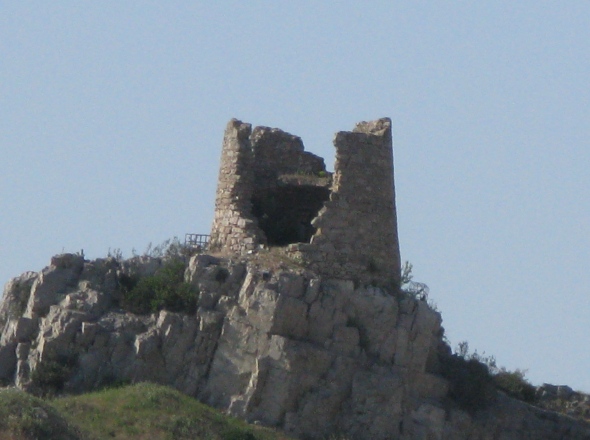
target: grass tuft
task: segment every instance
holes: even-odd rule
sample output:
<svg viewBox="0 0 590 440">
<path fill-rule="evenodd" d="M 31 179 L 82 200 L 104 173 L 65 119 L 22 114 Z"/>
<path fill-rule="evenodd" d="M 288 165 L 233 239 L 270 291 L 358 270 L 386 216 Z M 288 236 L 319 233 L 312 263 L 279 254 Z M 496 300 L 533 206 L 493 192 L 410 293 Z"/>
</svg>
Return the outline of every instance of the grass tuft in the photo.
<svg viewBox="0 0 590 440">
<path fill-rule="evenodd" d="M 79 426 L 81 430 L 92 433 L 92 439 L 171 439 L 244 440 L 279 440 L 288 438 L 268 429 L 250 425 L 240 420 L 225 416 L 213 409 L 169 387 L 148 383 L 141 383 L 119 388 L 113 388 L 77 396 L 62 397 L 54 400 L 53 405 Z"/>
<path fill-rule="evenodd" d="M 49 439 L 72 440 L 87 438 L 81 431 L 48 402 L 16 389 L 1 389 L 0 394 L 0 439 Z"/>
</svg>

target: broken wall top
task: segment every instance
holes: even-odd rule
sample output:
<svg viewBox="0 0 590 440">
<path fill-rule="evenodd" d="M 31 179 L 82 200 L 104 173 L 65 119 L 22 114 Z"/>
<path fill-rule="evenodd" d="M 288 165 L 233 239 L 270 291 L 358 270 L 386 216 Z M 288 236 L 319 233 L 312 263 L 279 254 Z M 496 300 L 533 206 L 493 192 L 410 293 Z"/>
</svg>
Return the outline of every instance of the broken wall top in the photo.
<svg viewBox="0 0 590 440">
<path fill-rule="evenodd" d="M 234 119 L 229 122 L 225 132 L 217 192 L 215 215 L 211 235 L 211 249 L 239 254 L 270 246 L 283 246 L 286 252 L 319 273 L 334 277 L 381 285 L 399 282 L 400 263 L 395 202 L 391 124 L 390 118 L 358 123 L 352 132 L 338 132 L 333 139 L 336 150 L 335 169 L 333 174 L 326 171 L 323 159 L 306 151 L 300 138 L 278 129 L 257 126 L 253 131 L 250 125 Z"/>
</svg>

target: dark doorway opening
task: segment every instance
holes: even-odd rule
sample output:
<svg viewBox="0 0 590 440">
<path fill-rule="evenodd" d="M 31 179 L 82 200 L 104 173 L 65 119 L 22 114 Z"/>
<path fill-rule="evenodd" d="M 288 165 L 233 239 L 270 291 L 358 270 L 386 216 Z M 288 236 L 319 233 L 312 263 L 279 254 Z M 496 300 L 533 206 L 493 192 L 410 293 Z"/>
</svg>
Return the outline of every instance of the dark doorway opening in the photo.
<svg viewBox="0 0 590 440">
<path fill-rule="evenodd" d="M 258 219 L 259 227 L 265 232 L 268 246 L 285 246 L 292 243 L 302 243 L 309 242 L 316 230 L 310 223 L 329 198 L 330 192 L 329 188 L 318 186 L 308 186 L 286 185 L 258 191 L 252 198 L 252 213 Z"/>
</svg>

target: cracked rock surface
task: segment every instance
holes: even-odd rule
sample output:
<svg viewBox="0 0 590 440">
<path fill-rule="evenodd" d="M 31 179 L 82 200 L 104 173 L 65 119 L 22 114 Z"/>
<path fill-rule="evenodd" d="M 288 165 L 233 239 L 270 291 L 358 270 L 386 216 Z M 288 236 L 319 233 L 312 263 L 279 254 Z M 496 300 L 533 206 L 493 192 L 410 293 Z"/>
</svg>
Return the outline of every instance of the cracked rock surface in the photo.
<svg viewBox="0 0 590 440">
<path fill-rule="evenodd" d="M 240 418 L 280 428 L 296 438 L 320 439 L 338 433 L 353 439 L 590 439 L 590 428 L 581 422 L 500 395 L 492 407 L 472 415 L 448 401 L 449 382 L 437 374 L 443 333 L 441 315 L 419 300 L 369 286 L 355 287 L 353 281 L 321 278 L 311 271 L 284 266 L 263 267 L 246 258 L 234 261 L 201 254 L 188 261 L 184 279 L 200 292 L 196 313 L 187 314 L 164 311 L 146 315 L 135 315 L 119 308 L 121 274 L 146 276 L 155 273 L 162 264 L 161 259 L 142 257 L 121 261 L 112 258 L 89 261 L 72 253 L 54 257 L 49 266 L 38 273 L 28 272 L 7 283 L 0 309 L 0 380 L 4 383 L 35 392 L 35 371 L 52 362 L 64 364 L 63 392 L 82 392 L 113 383 L 151 381 L 169 385 Z"/>
</svg>

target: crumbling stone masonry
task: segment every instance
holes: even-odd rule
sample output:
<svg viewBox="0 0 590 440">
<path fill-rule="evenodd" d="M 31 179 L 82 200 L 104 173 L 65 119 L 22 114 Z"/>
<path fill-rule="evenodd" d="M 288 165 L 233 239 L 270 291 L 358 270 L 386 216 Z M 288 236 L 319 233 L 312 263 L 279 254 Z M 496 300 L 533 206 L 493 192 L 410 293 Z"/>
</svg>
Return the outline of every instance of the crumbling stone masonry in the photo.
<svg viewBox="0 0 590 440">
<path fill-rule="evenodd" d="M 210 246 L 211 250 L 235 254 L 254 252 L 265 246 L 281 246 L 286 254 L 305 264 L 317 273 L 334 278 L 351 279 L 363 284 L 394 285 L 400 280 L 400 261 L 395 202 L 391 122 L 387 117 L 375 121 L 358 123 L 352 132 L 340 132 L 335 135 L 334 144 L 336 151 L 335 170 L 333 174 L 326 171 L 323 159 L 305 151 L 300 138 L 277 129 L 262 127 L 251 129 L 251 125 L 234 119 L 229 122 L 225 131 Z"/>
</svg>

